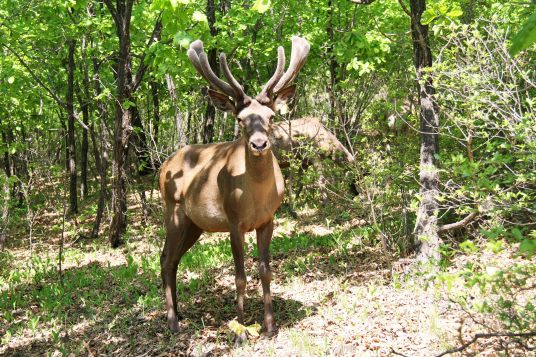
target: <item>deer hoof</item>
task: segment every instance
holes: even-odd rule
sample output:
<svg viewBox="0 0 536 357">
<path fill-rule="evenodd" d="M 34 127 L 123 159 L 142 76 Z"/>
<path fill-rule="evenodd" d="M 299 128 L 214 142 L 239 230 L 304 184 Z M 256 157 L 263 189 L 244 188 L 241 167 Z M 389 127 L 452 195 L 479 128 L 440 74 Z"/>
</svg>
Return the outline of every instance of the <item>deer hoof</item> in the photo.
<svg viewBox="0 0 536 357">
<path fill-rule="evenodd" d="M 275 336 L 277 333 L 277 327 L 274 325 L 276 324 L 273 324 L 268 326 L 264 325 L 263 328 L 263 335 L 270 338 L 271 337 Z"/>
<path fill-rule="evenodd" d="M 168 326 L 171 332 L 174 333 L 178 333 L 179 331 L 179 325 L 177 320 L 176 319 L 174 320 L 168 320 Z"/>
<path fill-rule="evenodd" d="M 246 332 L 241 334 L 236 334 L 235 337 L 235 347 L 238 347 L 243 345 L 247 340 Z"/>
</svg>

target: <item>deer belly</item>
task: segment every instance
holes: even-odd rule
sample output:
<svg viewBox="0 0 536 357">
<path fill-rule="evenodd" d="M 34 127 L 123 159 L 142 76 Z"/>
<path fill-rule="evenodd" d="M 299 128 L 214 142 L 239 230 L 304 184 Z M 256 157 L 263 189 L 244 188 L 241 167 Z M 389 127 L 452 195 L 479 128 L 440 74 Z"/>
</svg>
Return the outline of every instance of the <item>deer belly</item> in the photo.
<svg viewBox="0 0 536 357">
<path fill-rule="evenodd" d="M 188 204 L 186 207 L 186 215 L 200 228 L 208 232 L 223 232 L 228 231 L 228 226 L 229 226 L 227 218 L 221 206 L 214 202 L 202 202 L 195 204 Z"/>
</svg>

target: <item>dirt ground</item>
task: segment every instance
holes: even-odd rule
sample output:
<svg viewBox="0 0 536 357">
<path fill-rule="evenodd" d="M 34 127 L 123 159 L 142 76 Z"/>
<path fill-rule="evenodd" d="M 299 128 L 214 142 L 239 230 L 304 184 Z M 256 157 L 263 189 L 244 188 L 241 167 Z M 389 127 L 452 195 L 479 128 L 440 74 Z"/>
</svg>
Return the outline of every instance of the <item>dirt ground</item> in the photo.
<svg viewBox="0 0 536 357">
<path fill-rule="evenodd" d="M 41 289 L 47 281 L 24 284 L 18 287 L 32 303 L 12 311 L 13 318 L 0 324 L 0 354 L 11 356 L 48 355 L 72 355 L 161 356 L 168 355 L 215 356 L 222 355 L 245 356 L 434 356 L 470 340 L 474 334 L 486 330 L 478 323 L 486 317 L 470 315 L 455 302 L 456 290 L 445 288 L 438 279 L 425 271 L 408 273 L 412 260 L 397 261 L 377 248 L 367 246 L 352 227 L 360 223 L 342 220 L 337 224 L 326 225 L 318 211 L 301 211 L 298 219 L 278 218 L 272 250 L 272 292 L 278 332 L 273 338 L 251 335 L 243 346 L 235 346 L 229 324 L 235 317 L 234 308 L 235 291 L 232 259 L 228 257 L 206 268 L 180 270 L 178 280 L 186 285 L 179 295 L 180 332 L 174 335 L 167 331 L 164 314 L 164 300 L 158 273 L 158 256 L 162 241 L 158 238 L 147 240 L 147 236 L 158 237 L 159 226 L 155 224 L 136 234 L 119 250 L 110 250 L 105 241 L 86 245 L 76 257 L 66 259 L 64 266 L 66 277 L 73 271 L 89 279 L 85 289 L 101 294 L 98 302 L 80 299 L 81 290 L 72 290 L 70 303 L 64 305 L 66 320 L 55 330 L 52 322 L 39 324 L 35 330 L 30 327 L 32 317 L 39 316 L 46 321 L 44 303 L 32 299 L 32 292 Z M 246 269 L 248 276 L 245 325 L 262 324 L 261 288 L 254 259 L 247 253 Z M 503 354 L 505 343 L 510 349 L 510 355 L 531 355 L 529 351 L 518 350 L 512 341 L 495 337 L 479 340 L 457 355 L 495 356 Z M 137 261 L 144 257 L 153 270 L 143 270 L 140 264 L 131 275 L 119 279 L 114 275 L 117 269 L 128 269 L 130 255 Z M 10 249 L 11 269 L 23 269 L 28 253 L 24 247 Z M 228 246 L 226 235 L 212 235 L 201 238 L 200 249 Z M 41 240 L 33 254 L 57 254 L 58 244 Z M 454 259 L 448 270 L 461 269 L 470 257 L 465 255 Z M 510 252 L 504 251 L 502 257 L 488 256 L 491 265 L 496 259 L 511 260 Z M 7 330 L 20 325 L 19 332 L 6 340 Z M 0 291 L 8 300 L 13 292 L 5 284 Z M 68 243 L 65 250 L 66 257 L 80 242 Z M 152 296 L 154 305 L 140 304 L 141 299 Z M 254 236 L 248 235 L 247 241 L 251 247 Z M 207 259 L 217 255 L 208 250 Z"/>
</svg>

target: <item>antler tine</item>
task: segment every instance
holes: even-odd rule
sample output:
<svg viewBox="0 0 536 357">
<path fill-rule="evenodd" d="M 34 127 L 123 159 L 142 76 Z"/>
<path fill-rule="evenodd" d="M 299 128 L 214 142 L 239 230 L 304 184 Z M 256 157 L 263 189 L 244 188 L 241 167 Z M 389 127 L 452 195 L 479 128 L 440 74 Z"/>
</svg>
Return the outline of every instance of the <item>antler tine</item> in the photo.
<svg viewBox="0 0 536 357">
<path fill-rule="evenodd" d="M 190 48 L 187 52 L 187 54 L 190 60 L 199 74 L 206 80 L 208 81 L 208 80 L 203 71 L 200 64 L 199 58 L 195 50 L 194 50 Z"/>
<path fill-rule="evenodd" d="M 192 63 L 198 72 L 209 84 L 211 86 L 227 95 L 231 97 L 236 96 L 231 86 L 216 76 L 212 70 L 209 63 L 205 52 L 203 46 L 202 41 L 197 40 L 191 43 L 190 48 L 187 52 L 187 54 Z"/>
<path fill-rule="evenodd" d="M 285 53 L 284 49 L 281 45 L 278 49 L 278 60 L 276 69 L 273 75 L 264 86 L 262 90 L 257 97 L 257 100 L 263 101 L 270 98 L 273 91 L 273 88 L 281 78 L 283 76 L 285 63 Z"/>
<path fill-rule="evenodd" d="M 224 53 L 220 53 L 220 67 L 225 76 L 229 82 L 230 85 L 235 94 L 235 98 L 242 101 L 245 96 L 245 93 L 242 87 L 232 74 L 229 68 L 227 63 L 226 56 Z"/>
<path fill-rule="evenodd" d="M 295 79 L 305 62 L 307 56 L 309 52 L 310 46 L 308 42 L 305 39 L 295 36 L 292 39 L 292 49 L 290 62 L 289 66 L 287 70 L 283 75 L 275 86 L 273 90 L 276 93 L 282 89 Z"/>
</svg>

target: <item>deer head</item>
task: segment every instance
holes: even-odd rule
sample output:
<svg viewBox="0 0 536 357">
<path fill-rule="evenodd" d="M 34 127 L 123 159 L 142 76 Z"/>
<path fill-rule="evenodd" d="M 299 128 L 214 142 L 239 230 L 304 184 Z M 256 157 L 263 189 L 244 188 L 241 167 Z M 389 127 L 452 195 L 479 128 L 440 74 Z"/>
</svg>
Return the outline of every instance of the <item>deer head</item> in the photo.
<svg viewBox="0 0 536 357">
<path fill-rule="evenodd" d="M 277 66 L 274 74 L 263 87 L 261 92 L 254 98 L 247 95 L 242 87 L 231 73 L 224 53 L 220 53 L 220 68 L 228 82 L 226 82 L 216 76 L 210 65 L 201 41 L 197 40 L 191 44 L 187 54 L 197 71 L 210 85 L 208 94 L 216 108 L 231 113 L 236 119 L 241 127 L 249 150 L 254 156 L 262 156 L 269 152 L 271 148 L 269 137 L 273 116 L 294 96 L 296 87 L 290 83 L 295 79 L 303 65 L 308 54 L 310 46 L 305 39 L 298 37 L 293 37 L 291 59 L 288 69 L 284 72 L 285 62 L 285 53 L 283 47 L 278 47 L 278 57 Z"/>
</svg>

